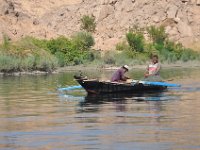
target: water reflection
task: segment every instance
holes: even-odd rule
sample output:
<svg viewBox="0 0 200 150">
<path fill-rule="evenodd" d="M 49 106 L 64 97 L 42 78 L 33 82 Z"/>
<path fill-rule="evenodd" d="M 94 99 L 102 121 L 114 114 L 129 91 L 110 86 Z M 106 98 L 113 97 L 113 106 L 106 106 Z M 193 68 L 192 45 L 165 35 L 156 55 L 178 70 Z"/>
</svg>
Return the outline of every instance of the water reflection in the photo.
<svg viewBox="0 0 200 150">
<path fill-rule="evenodd" d="M 126 112 L 128 104 L 136 102 L 140 102 L 151 103 L 157 111 L 161 110 L 162 104 L 163 101 L 180 100 L 181 96 L 170 93 L 170 90 L 166 91 L 149 92 L 133 93 L 118 93 L 98 94 L 87 94 L 81 91 L 83 95 L 81 96 L 76 96 L 72 94 L 74 93 L 59 93 L 60 100 L 63 101 L 78 101 L 80 107 L 77 112 L 81 113 L 86 112 L 96 112 L 101 111 L 100 106 L 101 105 L 109 104 L 113 104 L 115 107 L 116 111 L 122 111 Z"/>
<path fill-rule="evenodd" d="M 146 92 L 128 93 L 116 93 L 98 94 L 86 94 L 88 96 L 81 95 L 83 96 L 77 96 L 72 94 L 74 93 L 68 93 L 60 92 L 59 95 L 60 99 L 63 100 L 69 101 L 70 100 L 75 100 L 82 101 L 80 102 L 84 105 L 91 104 L 102 104 L 106 102 L 124 101 L 128 100 L 143 101 L 160 101 L 175 100 L 179 100 L 180 98 L 180 96 L 176 95 L 172 95 L 166 94 L 166 91 L 159 91 L 155 92 Z M 181 89 L 176 88 L 175 90 L 182 91 L 186 89 Z M 82 91 L 84 91 L 83 89 Z M 83 93 L 85 94 L 85 92 Z"/>
</svg>

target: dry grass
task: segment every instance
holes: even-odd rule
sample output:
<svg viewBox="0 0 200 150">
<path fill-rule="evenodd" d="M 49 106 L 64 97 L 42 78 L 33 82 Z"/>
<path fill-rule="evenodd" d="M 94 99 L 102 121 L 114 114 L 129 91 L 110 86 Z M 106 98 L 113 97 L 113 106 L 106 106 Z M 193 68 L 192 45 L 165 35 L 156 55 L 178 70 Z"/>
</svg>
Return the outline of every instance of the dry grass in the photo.
<svg viewBox="0 0 200 150">
<path fill-rule="evenodd" d="M 195 42 L 190 45 L 189 44 L 189 48 L 194 49 L 192 50 L 199 51 L 200 53 L 200 41 L 196 42 Z"/>
</svg>

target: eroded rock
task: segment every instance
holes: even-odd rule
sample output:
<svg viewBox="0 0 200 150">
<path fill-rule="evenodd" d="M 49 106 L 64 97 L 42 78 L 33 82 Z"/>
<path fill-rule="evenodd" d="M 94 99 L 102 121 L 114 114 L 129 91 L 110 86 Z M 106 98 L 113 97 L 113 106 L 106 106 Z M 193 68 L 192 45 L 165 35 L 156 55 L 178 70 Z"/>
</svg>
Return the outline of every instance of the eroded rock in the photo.
<svg viewBox="0 0 200 150">
<path fill-rule="evenodd" d="M 180 21 L 178 24 L 178 30 L 181 36 L 182 37 L 186 37 L 190 36 L 191 37 L 193 35 L 191 27 L 185 22 Z"/>
<path fill-rule="evenodd" d="M 200 0 L 127 0 L 101 0 L 97 1 L 91 0 L 63 0 L 51 1 L 45 0 L 41 1 L 29 0 L 1 0 L 0 11 L 0 33 L 7 33 L 13 40 L 27 35 L 43 38 L 50 38 L 64 35 L 69 37 L 80 30 L 81 22 L 80 20 L 83 15 L 95 15 L 97 25 L 96 30 L 93 34 L 96 40 L 97 47 L 101 49 L 110 49 L 115 46 L 117 39 L 125 38 L 125 34 L 129 28 L 135 25 L 142 27 L 153 25 L 157 26 L 162 25 L 166 27 L 166 31 L 169 35 L 170 39 L 185 42 L 188 37 L 190 37 L 191 41 L 196 39 L 200 40 L 200 30 L 199 26 L 200 14 L 200 10 L 198 5 L 200 5 Z M 189 40 L 186 45 L 189 45 Z"/>
<path fill-rule="evenodd" d="M 109 5 L 103 5 L 100 10 L 98 18 L 98 21 L 101 21 L 107 17 L 114 12 L 114 10 L 113 6 Z"/>
<path fill-rule="evenodd" d="M 170 18 L 176 18 L 178 10 L 178 7 L 175 5 L 169 5 L 167 11 L 167 17 Z"/>
<path fill-rule="evenodd" d="M 200 6 L 200 0 L 197 0 L 196 3 L 196 5 Z"/>
</svg>

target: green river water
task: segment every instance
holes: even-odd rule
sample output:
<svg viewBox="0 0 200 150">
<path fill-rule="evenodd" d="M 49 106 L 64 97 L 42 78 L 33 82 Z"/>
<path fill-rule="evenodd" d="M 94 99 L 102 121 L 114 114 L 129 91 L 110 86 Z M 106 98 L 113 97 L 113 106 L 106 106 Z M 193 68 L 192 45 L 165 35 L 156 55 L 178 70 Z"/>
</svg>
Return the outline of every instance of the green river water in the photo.
<svg viewBox="0 0 200 150">
<path fill-rule="evenodd" d="M 5 150 L 78 150 L 82 149 L 123 150 L 200 150 L 200 72 L 199 68 L 188 69 L 180 68 L 174 68 L 172 69 L 165 69 L 161 74 L 164 79 L 173 79 L 172 83 L 177 83 L 182 84 L 182 88 L 171 88 L 161 93 L 152 93 L 140 95 L 133 95 L 121 96 L 117 94 L 112 95 L 88 96 L 84 90 L 77 90 L 72 92 L 62 93 L 57 91 L 57 87 L 64 87 L 68 85 L 78 85 L 73 79 L 74 72 L 68 72 L 56 74 L 35 76 L 31 75 L 0 77 L 0 149 Z M 108 79 L 111 75 L 112 71 L 98 71 L 87 71 L 83 72 L 89 77 L 104 79 Z M 130 72 L 129 76 L 139 80 L 143 74 L 143 70 L 135 70 Z"/>
</svg>

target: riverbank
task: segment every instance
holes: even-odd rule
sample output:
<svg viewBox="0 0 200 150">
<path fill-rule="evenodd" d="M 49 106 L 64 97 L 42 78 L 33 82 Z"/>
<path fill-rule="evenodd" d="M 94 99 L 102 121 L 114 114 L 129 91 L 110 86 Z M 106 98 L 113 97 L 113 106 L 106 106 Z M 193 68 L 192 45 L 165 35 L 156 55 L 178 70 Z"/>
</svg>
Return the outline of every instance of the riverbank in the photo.
<svg viewBox="0 0 200 150">
<path fill-rule="evenodd" d="M 132 68 L 146 68 L 146 64 L 149 60 L 151 56 L 155 54 L 159 56 L 159 61 L 167 67 L 181 67 L 199 66 L 200 62 L 200 53 L 188 48 L 183 47 L 180 43 L 176 43 L 168 39 L 164 28 L 151 26 L 146 30 L 151 38 L 153 40 L 147 41 L 144 37 L 144 32 L 139 28 L 135 28 L 126 33 L 126 37 L 125 41 L 117 44 L 115 50 L 102 51 L 93 49 L 95 43 L 94 38 L 90 32 L 79 32 L 70 38 L 62 36 L 55 39 L 48 40 L 46 39 L 39 39 L 32 37 L 25 37 L 18 41 L 14 42 L 9 40 L 9 39 L 5 34 L 3 44 L 0 45 L 0 71 L 3 75 L 40 74 L 45 74 L 61 72 L 72 70 L 81 70 L 102 69 L 115 69 L 125 64 L 130 66 Z"/>
<path fill-rule="evenodd" d="M 101 65 L 84 65 L 70 66 L 58 68 L 55 72 L 64 72 L 68 71 L 89 70 L 115 70 L 119 68 L 120 67 L 122 66 L 118 65 L 112 65 L 105 64 Z M 188 62 L 177 62 L 172 64 L 171 62 L 171 64 L 165 63 L 161 63 L 161 65 L 163 69 L 166 68 L 196 68 L 200 67 L 200 62 L 195 62 L 192 61 Z M 134 65 L 126 64 L 129 65 L 130 70 L 139 69 L 146 69 L 147 64 L 143 64 L 139 65 L 139 64 Z"/>
<path fill-rule="evenodd" d="M 13 76 L 30 75 L 45 75 L 61 73 L 70 71 L 75 72 L 82 71 L 99 70 L 115 70 L 122 66 L 113 65 L 109 65 L 105 64 L 106 65 L 80 65 L 72 66 L 60 67 L 51 72 L 41 71 L 38 70 L 34 71 L 30 71 L 12 72 L 0 72 L 0 76 Z M 200 62 L 185 62 L 187 63 L 180 62 L 176 62 L 178 63 L 171 64 L 163 63 L 162 65 L 162 69 L 179 68 L 200 68 Z M 130 70 L 139 69 L 145 70 L 146 69 L 146 65 L 142 64 L 144 65 L 135 65 L 129 66 L 130 68 Z"/>
</svg>

